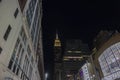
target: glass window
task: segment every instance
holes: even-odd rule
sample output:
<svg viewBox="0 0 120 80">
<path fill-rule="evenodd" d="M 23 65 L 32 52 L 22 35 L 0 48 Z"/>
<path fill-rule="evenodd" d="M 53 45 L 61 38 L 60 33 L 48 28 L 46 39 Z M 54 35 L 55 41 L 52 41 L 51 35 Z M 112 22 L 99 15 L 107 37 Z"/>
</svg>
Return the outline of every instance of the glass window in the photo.
<svg viewBox="0 0 120 80">
<path fill-rule="evenodd" d="M 21 67 L 22 67 L 22 64 L 21 64 L 22 63 L 23 55 L 24 54 L 24 50 L 22 45 L 22 43 L 20 43 L 20 39 L 19 38 L 17 40 L 13 51 L 13 53 L 9 62 L 8 67 L 12 72 L 15 73 L 16 75 L 19 75 L 21 73 L 22 76 L 22 71 L 24 71 Z M 24 73 L 23 73 L 24 74 Z M 23 76 L 24 76 L 24 75 Z"/>
<path fill-rule="evenodd" d="M 31 62 L 33 65 L 34 60 L 33 59 L 33 55 L 31 58 Z"/>
<path fill-rule="evenodd" d="M 23 27 L 23 25 L 20 33 L 20 34 L 25 45 L 26 45 L 27 37 L 25 33 L 25 31 Z"/>
<path fill-rule="evenodd" d="M 29 58 L 31 55 L 31 51 L 29 46 L 28 44 L 27 50 Z"/>
<path fill-rule="evenodd" d="M 16 18 L 19 12 L 18 7 L 15 11 L 14 16 Z"/>
<path fill-rule="evenodd" d="M 112 63 L 116 61 L 114 56 L 113 53 L 110 57 L 110 58 L 112 62 Z"/>
<path fill-rule="evenodd" d="M 27 76 L 27 74 L 29 66 L 29 61 L 27 55 L 25 57 L 23 68 L 23 70 Z"/>
<path fill-rule="evenodd" d="M 115 52 L 114 50 L 114 55 L 117 60 L 120 59 L 120 54 L 117 49 Z"/>
<path fill-rule="evenodd" d="M 0 55 L 2 51 L 2 50 L 1 46 L 0 49 Z"/>
<path fill-rule="evenodd" d="M 115 79 L 118 78 L 120 69 L 120 50 L 119 52 L 120 48 L 120 42 L 118 43 L 117 43 L 108 48 L 103 52 L 99 58 L 99 62 L 103 73 L 105 77 L 106 76 L 112 76 L 114 80 Z M 105 62 L 106 61 L 108 62 Z"/>
<path fill-rule="evenodd" d="M 111 59 L 109 58 L 111 57 L 107 57 L 106 60 L 108 64 L 108 65 L 112 63 Z"/>
<path fill-rule="evenodd" d="M 13 64 L 13 60 L 10 60 L 8 67 L 10 69 L 11 69 Z"/>
<path fill-rule="evenodd" d="M 105 71 L 106 75 L 109 75 L 110 74 L 110 70 L 109 67 L 105 67 Z"/>
<path fill-rule="evenodd" d="M 108 56 L 110 56 L 112 53 L 111 47 L 110 49 L 109 47 L 106 51 Z M 106 54 L 105 52 L 104 54 Z"/>
<path fill-rule="evenodd" d="M 10 25 L 9 25 L 4 35 L 4 40 L 7 40 L 8 37 L 12 28 L 11 27 Z"/>
<path fill-rule="evenodd" d="M 103 54 L 105 58 L 107 58 L 109 53 L 107 52 L 109 51 L 104 51 Z"/>
<path fill-rule="evenodd" d="M 12 69 L 13 63 L 15 59 L 15 55 L 20 41 L 19 38 L 18 38 L 14 48 L 13 53 L 10 60 L 8 67 L 10 69 Z"/>
<path fill-rule="evenodd" d="M 29 73 L 29 79 L 31 80 L 32 74 L 33 69 L 31 65 L 30 64 Z"/>
<path fill-rule="evenodd" d="M 17 55 L 18 58 L 19 56 L 22 48 L 22 44 L 20 44 L 19 49 Z"/>
<path fill-rule="evenodd" d="M 30 18 L 30 12 L 31 11 L 27 10 L 26 15 L 29 27 L 30 28 L 31 21 Z"/>
<path fill-rule="evenodd" d="M 116 44 L 115 44 L 119 50 L 120 48 L 120 42 Z"/>
<path fill-rule="evenodd" d="M 24 49 L 22 49 L 22 52 L 20 58 L 19 64 L 21 65 L 24 52 Z"/>
</svg>

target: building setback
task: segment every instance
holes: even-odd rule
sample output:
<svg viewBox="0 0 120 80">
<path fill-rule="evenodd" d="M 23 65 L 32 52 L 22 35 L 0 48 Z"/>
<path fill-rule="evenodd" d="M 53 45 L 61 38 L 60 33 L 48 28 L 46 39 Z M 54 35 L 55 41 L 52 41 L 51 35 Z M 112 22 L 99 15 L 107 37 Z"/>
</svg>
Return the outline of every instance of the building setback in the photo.
<svg viewBox="0 0 120 80">
<path fill-rule="evenodd" d="M 41 37 L 42 37 L 41 19 L 42 17 L 42 9 L 41 4 L 42 4 L 40 0 L 0 0 L 0 80 L 44 80 L 44 71 L 43 60 L 42 41 Z M 38 70 L 38 66 L 42 68 Z"/>
</svg>

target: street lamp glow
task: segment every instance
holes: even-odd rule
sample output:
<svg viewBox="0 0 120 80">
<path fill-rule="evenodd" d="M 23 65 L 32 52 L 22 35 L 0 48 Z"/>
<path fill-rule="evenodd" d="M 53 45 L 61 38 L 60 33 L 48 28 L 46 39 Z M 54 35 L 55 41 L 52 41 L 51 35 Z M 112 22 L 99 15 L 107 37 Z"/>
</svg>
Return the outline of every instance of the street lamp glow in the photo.
<svg viewBox="0 0 120 80">
<path fill-rule="evenodd" d="M 47 80 L 48 76 L 48 73 L 45 73 L 45 79 Z"/>
</svg>

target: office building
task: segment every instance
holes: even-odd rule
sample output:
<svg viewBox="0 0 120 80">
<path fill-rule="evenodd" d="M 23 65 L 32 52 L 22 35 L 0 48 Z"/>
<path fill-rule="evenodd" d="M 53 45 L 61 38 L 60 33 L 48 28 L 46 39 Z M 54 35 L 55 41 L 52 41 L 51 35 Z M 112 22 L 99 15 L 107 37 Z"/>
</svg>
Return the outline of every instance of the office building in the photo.
<svg viewBox="0 0 120 80">
<path fill-rule="evenodd" d="M 83 55 L 89 55 L 90 52 L 89 51 L 88 45 L 81 42 L 83 41 L 76 39 L 70 39 L 72 40 L 67 40 L 66 43 L 65 50 L 63 58 L 63 65 L 62 63 L 63 68 L 62 71 L 63 69 L 62 77 L 63 75 L 63 79 L 61 80 L 65 80 L 70 79 L 71 80 L 75 78 L 75 76 L 80 68 L 81 66 L 82 68 L 82 65 L 86 62 L 86 58 L 83 57 Z"/>
<path fill-rule="evenodd" d="M 56 37 L 54 43 L 54 80 L 63 80 L 61 79 L 62 75 L 62 55 L 61 42 L 59 38 L 57 33 L 56 32 Z"/>
<path fill-rule="evenodd" d="M 97 80 L 94 78 L 95 76 L 93 73 L 93 71 L 92 64 L 86 61 L 86 63 L 79 69 L 77 74 L 76 75 L 76 79 L 74 80 Z"/>
<path fill-rule="evenodd" d="M 97 44 L 99 46 L 99 48 L 97 48 L 97 51 L 96 51 L 93 59 L 94 59 L 94 63 L 95 63 L 96 75 L 98 76 L 98 80 L 119 80 L 120 79 L 120 65 L 119 64 L 120 64 L 119 62 L 120 62 L 120 51 L 119 50 L 120 50 L 120 33 L 117 32 L 117 31 L 113 31 L 112 35 L 111 32 L 107 31 L 107 33 L 109 33 L 109 34 L 105 34 L 109 36 L 106 36 L 107 39 L 106 40 L 103 38 L 103 40 L 101 39 L 101 40 L 99 40 L 100 43 L 102 43 L 102 41 L 104 41 L 104 43 L 103 44 L 100 44 L 100 47 L 99 44 Z M 104 33 L 104 31 L 102 31 L 102 33 Z M 98 36 L 101 34 L 98 34 Z M 111 35 L 109 35 L 110 33 Z M 95 41 L 97 41 L 97 39 Z M 106 32 L 106 31 L 105 32 Z M 101 33 L 101 32 L 100 32 Z M 103 36 L 104 37 L 104 36 Z M 104 40 L 105 40 L 105 41 Z M 96 47 L 96 46 L 95 46 Z"/>
<path fill-rule="evenodd" d="M 42 38 L 41 31 L 41 25 L 42 11 L 41 2 L 38 0 L 0 0 L 0 80 L 45 80 L 41 78 L 41 76 L 38 67 L 39 66 L 38 62 L 41 61 L 42 68 L 44 71 L 43 62 L 42 43 L 41 36 Z M 41 72 L 44 73 L 44 72 L 45 71 Z"/>
</svg>

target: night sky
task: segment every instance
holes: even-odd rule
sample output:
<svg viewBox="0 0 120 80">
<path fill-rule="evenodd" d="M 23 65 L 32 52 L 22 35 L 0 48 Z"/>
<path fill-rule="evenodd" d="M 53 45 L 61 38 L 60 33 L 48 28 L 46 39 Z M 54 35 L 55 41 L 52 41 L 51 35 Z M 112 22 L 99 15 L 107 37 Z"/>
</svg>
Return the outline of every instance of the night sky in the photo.
<svg viewBox="0 0 120 80">
<path fill-rule="evenodd" d="M 116 30 L 116 28 L 119 32 L 120 22 L 120 0 L 43 0 L 43 20 L 42 18 L 43 40 L 44 55 L 45 63 L 45 72 L 48 72 L 49 74 L 49 79 L 47 80 L 54 80 L 52 79 L 53 71 L 53 54 L 54 54 L 53 50 L 53 46 L 55 37 L 56 30 L 57 28 L 58 33 L 64 48 L 64 44 L 66 39 L 81 39 L 83 42 L 88 44 L 91 49 L 92 47 L 93 40 L 97 34 L 100 30 Z"/>
</svg>

